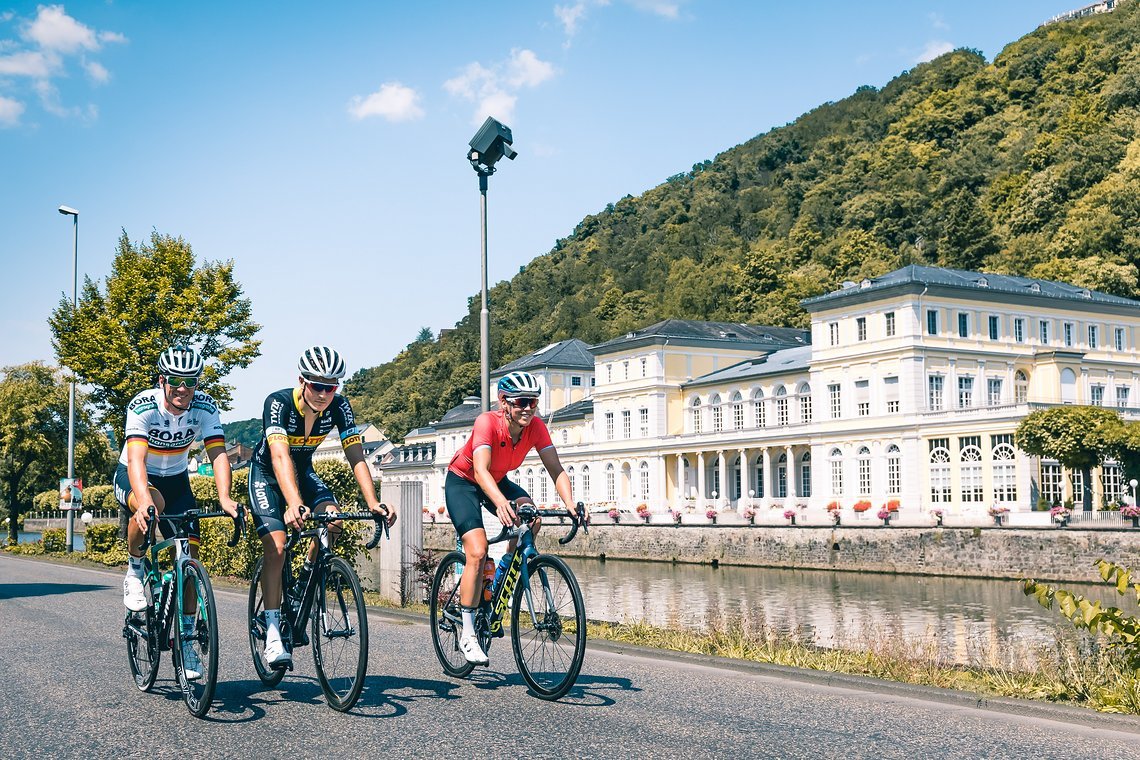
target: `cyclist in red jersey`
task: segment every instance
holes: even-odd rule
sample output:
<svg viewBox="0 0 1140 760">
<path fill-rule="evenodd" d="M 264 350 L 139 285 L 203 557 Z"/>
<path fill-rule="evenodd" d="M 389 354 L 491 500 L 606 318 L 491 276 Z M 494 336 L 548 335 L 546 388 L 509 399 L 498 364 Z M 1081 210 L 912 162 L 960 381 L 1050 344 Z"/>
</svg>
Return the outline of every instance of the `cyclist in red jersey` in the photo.
<svg viewBox="0 0 1140 760">
<path fill-rule="evenodd" d="M 507 473 L 518 468 L 530 451 L 536 450 L 566 509 L 573 512 L 573 496 L 569 477 L 563 469 L 545 423 L 535 414 L 541 388 L 532 374 L 512 371 L 498 382 L 498 409 L 483 413 L 476 419 L 471 437 L 451 459 L 445 481 L 445 497 L 449 515 L 462 541 L 466 564 L 460 583 L 460 600 L 463 628 L 458 645 L 469 663 L 486 664 L 488 660 L 477 639 L 474 628 L 474 616 L 482 591 L 482 568 L 488 551 L 488 538 L 482 521 L 481 508 L 495 512 L 503 525 L 517 524 L 517 517 L 509 502 L 534 503 L 528 493 L 506 477 Z M 536 520 L 532 531 L 538 532 L 540 525 Z M 514 548 L 513 540 L 508 551 Z"/>
</svg>

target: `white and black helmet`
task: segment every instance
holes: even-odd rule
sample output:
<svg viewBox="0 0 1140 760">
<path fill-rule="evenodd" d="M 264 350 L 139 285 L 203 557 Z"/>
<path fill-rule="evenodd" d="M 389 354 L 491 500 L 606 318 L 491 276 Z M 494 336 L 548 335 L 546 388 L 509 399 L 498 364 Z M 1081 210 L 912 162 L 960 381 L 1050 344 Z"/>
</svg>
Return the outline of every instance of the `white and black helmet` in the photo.
<svg viewBox="0 0 1140 760">
<path fill-rule="evenodd" d="M 522 371 L 510 372 L 499 380 L 497 386 L 499 393 L 505 394 L 507 398 L 528 397 L 537 397 L 541 395 L 541 388 L 537 380 L 532 374 Z"/>
<path fill-rule="evenodd" d="M 326 346 L 312 346 L 303 352 L 298 362 L 298 368 L 303 377 L 339 379 L 345 375 L 346 369 L 345 363 L 338 352 Z"/>
<path fill-rule="evenodd" d="M 182 345 L 176 345 L 163 352 L 157 362 L 158 372 L 163 375 L 182 377 L 197 377 L 201 375 L 204 366 L 204 362 L 201 356 L 195 349 Z"/>
</svg>

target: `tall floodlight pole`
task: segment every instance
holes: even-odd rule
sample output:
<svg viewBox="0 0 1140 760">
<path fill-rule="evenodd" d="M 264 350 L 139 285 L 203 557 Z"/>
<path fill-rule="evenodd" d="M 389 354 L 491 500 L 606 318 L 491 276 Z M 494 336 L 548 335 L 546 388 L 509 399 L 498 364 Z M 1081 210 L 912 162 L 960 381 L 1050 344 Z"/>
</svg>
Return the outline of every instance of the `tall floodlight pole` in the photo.
<svg viewBox="0 0 1140 760">
<path fill-rule="evenodd" d="M 511 147 L 513 140 L 511 129 L 489 116 L 471 141 L 467 157 L 479 178 L 481 225 L 481 293 L 480 327 L 481 411 L 489 411 L 490 384 L 489 380 L 490 370 L 488 284 L 487 227 L 487 201 L 488 177 L 495 172 L 494 164 L 503 157 L 513 160 L 517 154 Z"/>
<path fill-rule="evenodd" d="M 73 378 L 69 384 L 68 446 L 67 457 L 67 477 L 70 482 L 74 479 L 75 437 L 75 402 L 76 390 Z M 72 306 L 74 315 L 77 305 L 77 268 L 78 246 L 78 219 L 79 213 L 76 209 L 66 206 L 59 206 L 59 214 L 73 217 L 73 291 Z M 66 534 L 67 552 L 73 552 L 74 536 L 74 509 L 69 509 L 67 516 Z"/>
</svg>

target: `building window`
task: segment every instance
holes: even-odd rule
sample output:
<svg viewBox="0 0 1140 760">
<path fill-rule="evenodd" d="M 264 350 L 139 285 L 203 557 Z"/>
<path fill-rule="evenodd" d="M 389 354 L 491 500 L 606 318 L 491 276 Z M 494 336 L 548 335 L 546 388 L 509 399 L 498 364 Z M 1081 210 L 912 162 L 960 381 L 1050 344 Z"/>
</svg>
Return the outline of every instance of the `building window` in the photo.
<svg viewBox="0 0 1140 760">
<path fill-rule="evenodd" d="M 710 407 L 712 415 L 712 426 L 713 432 L 719 432 L 723 431 L 723 409 L 721 403 L 721 397 L 715 394 L 710 400 Z"/>
<path fill-rule="evenodd" d="M 842 414 L 841 389 L 840 384 L 830 384 L 828 387 L 830 405 L 830 415 L 832 419 L 839 419 Z"/>
<path fill-rule="evenodd" d="M 990 340 L 998 340 L 1000 335 L 999 326 L 999 317 L 995 315 L 990 315 L 988 318 L 988 332 Z"/>
<path fill-rule="evenodd" d="M 1002 380 L 999 378 L 989 378 L 987 381 L 987 403 L 991 406 L 1001 405 L 1002 401 Z"/>
<path fill-rule="evenodd" d="M 883 379 L 884 386 L 883 391 L 886 407 L 886 411 L 889 415 L 900 411 L 899 392 L 899 378 L 896 376 L 890 376 Z"/>
<path fill-rule="evenodd" d="M 613 370 L 612 364 L 606 364 L 607 383 L 612 381 L 612 374 L 613 376 L 612 368 Z"/>
<path fill-rule="evenodd" d="M 548 489 L 549 477 L 544 469 L 539 471 L 538 478 L 538 483 L 539 503 L 545 503 L 548 499 Z"/>
<path fill-rule="evenodd" d="M 859 317 L 856 319 L 857 331 L 857 341 L 865 341 L 867 338 L 867 322 L 866 317 Z"/>
<path fill-rule="evenodd" d="M 957 317 L 958 327 L 958 336 L 961 338 L 969 338 L 969 315 L 966 313 L 958 313 Z"/>
<path fill-rule="evenodd" d="M 871 463 L 870 452 L 868 448 L 864 446 L 859 448 L 857 454 L 858 476 L 858 492 L 860 496 L 868 496 L 872 493 Z"/>
<path fill-rule="evenodd" d="M 900 404 L 899 400 L 895 399 L 896 400 L 888 400 L 886 403 L 886 410 L 888 414 L 894 414 L 900 412 Z"/>
<path fill-rule="evenodd" d="M 754 473 L 755 491 L 756 497 L 763 498 L 765 494 L 765 473 L 762 458 L 757 460 Z"/>
<path fill-rule="evenodd" d="M 887 450 L 887 489 L 888 495 L 899 495 L 901 492 L 901 452 L 897 445 L 892 444 Z"/>
<path fill-rule="evenodd" d="M 1016 343 L 1021 343 L 1025 342 L 1025 320 L 1022 318 L 1015 318 L 1013 322 L 1014 339 Z"/>
<path fill-rule="evenodd" d="M 733 426 L 735 430 L 743 430 L 745 425 L 744 418 L 744 408 L 742 396 L 739 392 L 735 392 L 732 397 L 731 401 L 732 405 L 733 421 Z"/>
<path fill-rule="evenodd" d="M 1126 408 L 1129 404 L 1129 386 L 1122 386 L 1118 385 L 1115 389 L 1116 395 L 1116 406 L 1119 408 Z"/>
<path fill-rule="evenodd" d="M 777 465 L 777 471 L 776 498 L 787 498 L 787 453 L 780 455 Z"/>
<path fill-rule="evenodd" d="M 812 420 L 812 403 L 811 390 L 809 385 L 805 384 L 799 389 L 799 403 L 800 421 L 803 423 L 810 423 Z"/>
<path fill-rule="evenodd" d="M 940 411 L 943 407 L 943 397 L 944 377 L 941 375 L 930 375 L 928 378 L 928 406 L 930 411 Z"/>
<path fill-rule="evenodd" d="M 839 448 L 834 448 L 830 453 L 829 461 L 830 469 L 831 489 L 833 497 L 841 497 L 844 495 L 843 484 L 843 470 L 842 453 Z"/>
<path fill-rule="evenodd" d="M 533 470 L 529 469 L 526 472 L 526 483 L 527 485 L 526 490 L 531 493 L 535 493 L 535 486 Z"/>
<path fill-rule="evenodd" d="M 575 497 L 579 500 L 585 501 L 585 494 L 579 491 L 577 485 L 577 478 L 574 466 L 569 466 L 566 471 L 570 482 L 571 492 L 575 494 Z"/>
<path fill-rule="evenodd" d="M 639 469 L 640 493 L 640 498 L 643 502 L 647 502 L 649 498 L 650 478 L 649 466 L 647 462 L 642 462 Z"/>
<path fill-rule="evenodd" d="M 571 387 L 580 387 L 582 384 L 582 376 L 571 376 Z"/>
<path fill-rule="evenodd" d="M 605 426 L 606 440 L 614 440 L 614 416 L 612 412 L 606 412 L 604 416 L 605 418 Z M 699 408 L 698 410 L 697 409 L 699 415 Z"/>
<path fill-rule="evenodd" d="M 1090 349 L 1095 349 L 1099 347 L 1099 325 L 1088 325 L 1088 343 Z"/>
<path fill-rule="evenodd" d="M 1125 328 L 1118 327 L 1114 329 L 1114 346 L 1116 351 L 1125 351 Z"/>
<path fill-rule="evenodd" d="M 857 416 L 870 416 L 869 380 L 855 380 L 855 396 Z"/>
<path fill-rule="evenodd" d="M 766 415 L 763 391 L 758 388 L 754 393 L 752 398 L 754 425 L 755 428 L 762 428 L 766 426 Z"/>
<path fill-rule="evenodd" d="M 622 368 L 623 380 L 628 380 L 630 376 L 629 373 L 629 361 L 625 359 L 622 363 Z"/>
<path fill-rule="evenodd" d="M 870 416 L 870 403 L 865 401 L 862 402 L 858 402 L 857 407 L 857 412 L 858 416 Z"/>
<path fill-rule="evenodd" d="M 1120 465 L 1113 463 L 1111 464 L 1107 463 L 1102 466 L 1103 501 L 1104 505 L 1109 505 L 1122 501 L 1123 488 Z"/>
<path fill-rule="evenodd" d="M 973 384 L 974 378 L 970 376 L 958 376 L 958 408 L 968 408 L 973 406 Z"/>
<path fill-rule="evenodd" d="M 627 439 L 631 438 L 631 412 L 628 410 L 621 411 L 622 419 L 623 438 Z"/>
<path fill-rule="evenodd" d="M 932 309 L 927 311 L 926 315 L 927 335 L 937 335 L 939 331 L 938 319 L 939 313 L 937 310 Z"/>
<path fill-rule="evenodd" d="M 1057 462 L 1050 463 L 1042 462 L 1040 474 L 1041 497 L 1052 506 L 1061 504 L 1063 497 L 1063 474 L 1061 466 Z"/>
<path fill-rule="evenodd" d="M 616 480 L 614 466 L 612 463 L 607 465 L 605 475 L 607 501 L 612 502 L 616 502 Z"/>
<path fill-rule="evenodd" d="M 582 500 L 588 502 L 590 501 L 591 490 L 590 489 L 590 473 L 588 465 L 584 465 L 582 469 Z"/>
<path fill-rule="evenodd" d="M 961 479 L 961 498 L 964 503 L 979 503 L 983 501 L 983 487 L 982 456 L 979 436 L 967 436 L 959 438 L 960 459 L 961 467 L 960 473 Z"/>
<path fill-rule="evenodd" d="M 798 494 L 805 498 L 810 498 L 812 494 L 811 471 L 811 459 L 810 452 L 805 452 L 800 461 L 799 475 Z"/>
<path fill-rule="evenodd" d="M 885 321 L 885 333 L 887 337 L 894 337 L 896 330 L 895 312 L 888 312 L 884 315 Z"/>
<path fill-rule="evenodd" d="M 649 412 L 648 408 L 642 408 L 639 410 L 640 432 L 640 436 L 644 438 L 649 436 Z"/>
<path fill-rule="evenodd" d="M 1001 503 L 1014 503 L 1017 498 L 1016 471 L 1016 455 L 1011 434 L 991 436 L 991 443 L 993 466 L 994 492 L 994 500 Z"/>
<path fill-rule="evenodd" d="M 828 324 L 829 331 L 830 345 L 835 346 L 839 345 L 839 326 L 837 322 L 832 322 Z"/>
<path fill-rule="evenodd" d="M 1043 345 L 1047 345 L 1049 342 L 1049 322 L 1045 320 L 1039 320 L 1039 342 Z"/>
<path fill-rule="evenodd" d="M 1104 393 L 1105 387 L 1102 385 L 1092 385 L 1090 388 L 1090 402 L 1092 406 L 1104 406 Z"/>
<path fill-rule="evenodd" d="M 930 466 L 931 502 L 935 504 L 949 503 L 951 499 L 951 491 L 949 439 L 939 438 L 930 440 Z"/>
<path fill-rule="evenodd" d="M 640 358 L 641 377 L 643 378 L 647 377 L 647 358 Z"/>
<path fill-rule="evenodd" d="M 776 391 L 776 417 L 778 426 L 785 426 L 789 424 L 788 409 L 788 401 L 786 395 L 786 389 L 781 385 Z"/>
<path fill-rule="evenodd" d="M 1063 329 L 1064 345 L 1071 348 L 1074 344 L 1074 324 L 1067 322 L 1063 324 Z"/>
<path fill-rule="evenodd" d="M 1015 374 L 1015 403 L 1021 404 L 1027 402 L 1028 392 L 1028 378 L 1024 371 L 1018 370 Z"/>
<path fill-rule="evenodd" d="M 691 411 L 691 428 L 693 433 L 698 434 L 702 432 L 702 424 L 701 403 L 699 397 L 693 399 L 690 405 Z"/>
</svg>

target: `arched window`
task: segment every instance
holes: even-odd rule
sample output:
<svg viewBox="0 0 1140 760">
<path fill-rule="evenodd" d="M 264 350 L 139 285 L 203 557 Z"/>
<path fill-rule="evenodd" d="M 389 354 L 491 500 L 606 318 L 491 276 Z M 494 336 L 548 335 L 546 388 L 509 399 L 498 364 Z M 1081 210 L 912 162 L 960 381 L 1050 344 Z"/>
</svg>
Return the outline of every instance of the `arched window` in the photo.
<svg viewBox="0 0 1140 760">
<path fill-rule="evenodd" d="M 786 453 L 782 453 L 778 459 L 777 468 L 776 498 L 787 498 L 787 489 L 788 463 Z"/>
<path fill-rule="evenodd" d="M 568 430 L 564 428 L 561 432 L 561 441 L 563 445 L 568 444 Z"/>
<path fill-rule="evenodd" d="M 776 417 L 776 424 L 779 426 L 785 426 L 789 423 L 788 414 L 788 405 L 787 392 L 784 386 L 780 385 L 775 391 Z"/>
<path fill-rule="evenodd" d="M 616 501 L 616 478 L 614 465 L 611 463 L 606 466 L 605 476 L 606 486 L 606 493 L 607 501 L 612 502 Z"/>
<path fill-rule="evenodd" d="M 870 496 L 872 492 L 871 457 L 869 448 L 865 446 L 861 446 L 857 451 L 858 481 L 859 495 L 864 496 Z"/>
<path fill-rule="evenodd" d="M 811 423 L 813 414 L 812 405 L 811 389 L 809 383 L 803 383 L 798 390 L 799 404 L 800 422 L 805 423 Z"/>
<path fill-rule="evenodd" d="M 983 501 L 982 453 L 980 447 L 980 440 L 975 436 L 960 438 L 960 470 L 962 498 L 963 503 L 979 503 Z"/>
<path fill-rule="evenodd" d="M 844 495 L 843 466 L 842 451 L 837 447 L 831 450 L 829 456 L 829 461 L 832 497 L 839 498 Z"/>
<path fill-rule="evenodd" d="M 548 489 L 549 477 L 545 469 L 541 468 L 538 472 L 537 476 L 538 480 L 539 502 L 545 504 L 548 500 Z"/>
<path fill-rule="evenodd" d="M 800 459 L 799 478 L 797 489 L 797 493 L 804 498 L 809 498 L 812 494 L 811 471 L 811 456 L 810 451 L 804 453 Z"/>
<path fill-rule="evenodd" d="M 719 394 L 714 394 L 710 399 L 710 406 L 712 417 L 712 428 L 713 432 L 719 432 L 723 431 L 723 410 L 721 402 L 721 398 Z"/>
<path fill-rule="evenodd" d="M 566 470 L 569 479 L 571 490 L 577 500 L 585 501 L 584 495 L 579 492 L 577 486 L 577 478 L 574 466 L 570 465 Z"/>
<path fill-rule="evenodd" d="M 585 502 L 590 502 L 591 496 L 590 469 L 588 465 L 583 465 L 582 470 L 582 500 Z"/>
<path fill-rule="evenodd" d="M 730 401 L 731 401 L 733 422 L 733 429 L 738 430 L 744 429 L 744 407 L 741 393 L 737 391 L 732 394 Z"/>
<path fill-rule="evenodd" d="M 754 488 L 755 496 L 759 498 L 764 498 L 766 493 L 766 482 L 763 457 L 758 455 L 755 462 L 754 481 Z"/>
<path fill-rule="evenodd" d="M 639 470 L 640 492 L 640 499 L 647 503 L 649 499 L 650 483 L 650 477 L 649 464 L 643 461 L 640 465 Z"/>
<path fill-rule="evenodd" d="M 1077 402 L 1076 379 L 1076 373 L 1071 369 L 1067 367 L 1061 370 L 1060 377 L 1061 402 L 1067 404 L 1074 404 Z"/>
<path fill-rule="evenodd" d="M 535 488 L 534 473 L 532 469 L 526 469 L 526 490 L 528 494 L 535 494 Z"/>
<path fill-rule="evenodd" d="M 1015 372 L 1014 380 L 1015 398 L 1015 403 L 1021 404 L 1027 402 L 1029 381 L 1026 372 L 1019 370 Z"/>
<path fill-rule="evenodd" d="M 762 389 L 757 388 L 752 395 L 753 417 L 753 423 L 755 428 L 762 428 L 766 427 L 766 422 L 765 401 L 764 394 Z"/>
<path fill-rule="evenodd" d="M 1009 436 L 995 436 L 994 444 L 992 451 L 992 461 L 994 485 L 994 495 L 995 501 L 1003 503 L 1011 503 L 1016 501 L 1017 497 L 1016 472 L 1016 454 Z"/>
<path fill-rule="evenodd" d="M 702 418 L 701 401 L 699 397 L 694 397 L 690 403 L 690 426 L 691 432 L 698 434 L 702 432 Z"/>
<path fill-rule="evenodd" d="M 951 458 L 948 446 L 948 439 L 931 439 L 930 444 L 930 466 L 931 502 L 935 504 L 951 503 L 951 490 L 950 467 Z"/>
<path fill-rule="evenodd" d="M 899 495 L 901 492 L 901 453 L 900 449 L 897 445 L 891 444 L 887 449 L 887 489 L 888 495 Z"/>
</svg>

